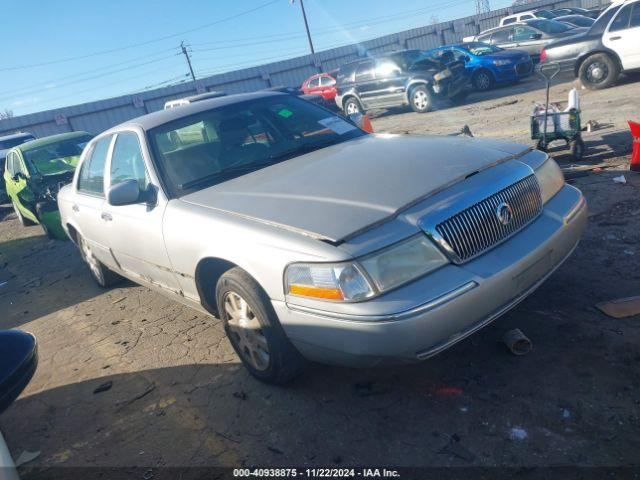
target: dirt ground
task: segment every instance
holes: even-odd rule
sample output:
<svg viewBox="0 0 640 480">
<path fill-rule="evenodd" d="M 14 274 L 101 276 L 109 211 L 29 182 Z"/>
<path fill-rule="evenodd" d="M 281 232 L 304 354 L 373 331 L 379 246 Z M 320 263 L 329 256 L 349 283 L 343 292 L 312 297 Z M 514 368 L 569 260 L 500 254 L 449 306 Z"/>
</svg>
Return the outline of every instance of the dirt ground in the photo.
<svg viewBox="0 0 640 480">
<path fill-rule="evenodd" d="M 637 96 L 640 84 L 627 82 L 607 91 L 582 92 L 583 121 L 596 120 L 602 128 L 584 136 L 589 153 L 580 165 L 622 165 L 596 172 L 571 171 L 569 180 L 584 191 L 590 205 L 590 221 L 584 239 L 572 257 L 532 297 L 488 327 L 440 355 L 421 364 L 387 369 L 357 370 L 315 365 L 288 387 L 271 387 L 253 380 L 240 365 L 217 320 L 197 313 L 130 282 L 107 292 L 94 286 L 72 243 L 45 239 L 39 227 L 22 228 L 6 205 L 0 211 L 0 328 L 17 328 L 35 333 L 39 341 L 40 363 L 34 379 L 19 400 L 0 419 L 0 427 L 15 458 L 25 450 L 41 454 L 20 471 L 26 479 L 39 476 L 32 468 L 68 466 L 139 466 L 153 470 L 165 466 L 393 465 L 398 466 L 638 466 L 640 462 L 640 368 L 640 315 L 616 321 L 594 308 L 595 302 L 640 294 L 640 175 L 627 171 L 631 140 L 625 121 L 639 114 Z M 476 136 L 506 137 L 530 144 L 528 117 L 534 101 L 543 99 L 542 84 L 534 80 L 470 97 L 465 105 L 421 115 L 401 111 L 376 113 L 373 126 L 378 132 L 453 133 L 467 123 Z M 510 355 L 499 341 L 505 331 L 518 327 L 534 341 L 534 350 L 523 358 Z M 552 87 L 552 100 L 565 100 L 571 82 Z M 551 151 L 566 168 L 572 164 L 566 149 Z M 627 184 L 615 184 L 612 179 L 624 173 Z"/>
</svg>

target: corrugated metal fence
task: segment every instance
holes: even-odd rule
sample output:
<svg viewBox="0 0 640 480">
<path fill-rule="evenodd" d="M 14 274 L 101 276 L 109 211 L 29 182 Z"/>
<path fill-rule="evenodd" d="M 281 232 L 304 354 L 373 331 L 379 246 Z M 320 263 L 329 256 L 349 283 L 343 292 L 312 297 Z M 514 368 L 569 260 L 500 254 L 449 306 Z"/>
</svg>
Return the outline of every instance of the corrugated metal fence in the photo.
<svg viewBox="0 0 640 480">
<path fill-rule="evenodd" d="M 199 79 L 196 85 L 190 83 L 156 89 L 139 93 L 25 115 L 0 121 L 0 135 L 21 131 L 28 131 L 39 137 L 70 131 L 84 130 L 93 133 L 98 133 L 129 119 L 163 108 L 166 101 L 208 91 L 224 91 L 228 93 L 240 93 L 281 85 L 296 86 L 301 84 L 303 80 L 317 71 L 311 56 L 307 55 L 286 60 L 220 74 Z M 541 0 L 529 4 L 492 11 L 487 13 L 399 32 L 360 43 L 318 52 L 315 57 L 322 71 L 330 71 L 345 63 L 366 55 L 402 49 L 427 49 L 461 41 L 463 37 L 473 35 L 498 25 L 500 18 L 511 13 L 537 8 L 557 8 L 565 6 L 581 6 L 589 8 L 608 3 L 604 0 L 565 0 L 555 1 Z"/>
</svg>

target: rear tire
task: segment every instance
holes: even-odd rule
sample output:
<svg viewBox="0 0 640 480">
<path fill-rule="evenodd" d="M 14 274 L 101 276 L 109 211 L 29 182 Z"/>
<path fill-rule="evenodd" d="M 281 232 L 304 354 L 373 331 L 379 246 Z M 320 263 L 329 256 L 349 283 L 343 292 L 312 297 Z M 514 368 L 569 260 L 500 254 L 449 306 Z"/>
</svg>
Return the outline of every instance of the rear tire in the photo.
<svg viewBox="0 0 640 480">
<path fill-rule="evenodd" d="M 24 217 L 17 206 L 16 206 L 14 202 L 12 200 L 12 205 L 18 219 L 22 226 L 31 226 L 35 224 L 36 223 L 29 219 Z"/>
<path fill-rule="evenodd" d="M 308 363 L 296 349 L 287 337 L 281 325 L 266 293 L 250 275 L 239 267 L 235 267 L 222 275 L 216 287 L 216 298 L 219 314 L 230 342 L 247 370 L 258 380 L 271 384 L 285 384 L 302 373 Z"/>
<path fill-rule="evenodd" d="M 425 113 L 431 110 L 433 102 L 432 96 L 427 86 L 423 85 L 419 85 L 410 90 L 409 102 L 411 107 L 414 112 L 419 113 Z"/>
<path fill-rule="evenodd" d="M 613 85 L 617 80 L 620 73 L 620 69 L 617 63 L 608 55 L 604 53 L 598 53 L 589 56 L 581 64 L 578 72 L 578 76 L 582 84 L 588 89 L 594 90 L 607 88 Z"/>
<path fill-rule="evenodd" d="M 88 266 L 93 279 L 101 288 L 108 288 L 117 284 L 123 280 L 123 277 L 112 271 L 97 259 L 93 254 L 87 242 L 79 235 L 77 235 L 80 252 L 83 259 Z"/>
<path fill-rule="evenodd" d="M 488 71 L 484 70 L 480 70 L 475 73 L 472 78 L 472 84 L 476 90 L 482 92 L 487 91 L 493 88 L 495 82 L 493 76 Z"/>
</svg>

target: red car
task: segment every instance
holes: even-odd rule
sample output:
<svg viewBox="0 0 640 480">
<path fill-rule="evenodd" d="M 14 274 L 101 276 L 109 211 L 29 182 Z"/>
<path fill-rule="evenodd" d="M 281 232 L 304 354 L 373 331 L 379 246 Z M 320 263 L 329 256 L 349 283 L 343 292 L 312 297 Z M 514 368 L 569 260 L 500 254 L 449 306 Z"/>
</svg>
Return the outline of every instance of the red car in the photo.
<svg viewBox="0 0 640 480">
<path fill-rule="evenodd" d="M 313 94 L 322 96 L 326 100 L 332 101 L 335 97 L 337 92 L 335 79 L 330 73 L 320 73 L 322 74 L 317 74 L 310 77 L 303 82 L 300 89 L 306 94 Z"/>
</svg>

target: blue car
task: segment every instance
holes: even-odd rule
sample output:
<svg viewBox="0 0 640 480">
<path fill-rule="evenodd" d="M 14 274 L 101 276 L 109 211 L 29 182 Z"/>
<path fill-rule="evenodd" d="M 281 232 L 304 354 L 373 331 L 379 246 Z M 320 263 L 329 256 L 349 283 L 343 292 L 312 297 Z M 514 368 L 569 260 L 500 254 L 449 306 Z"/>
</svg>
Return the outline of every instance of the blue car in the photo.
<svg viewBox="0 0 640 480">
<path fill-rule="evenodd" d="M 533 64 L 530 56 L 527 52 L 518 50 L 507 50 L 481 42 L 467 42 L 453 45 L 445 46 L 429 51 L 435 56 L 441 59 L 445 64 L 457 60 L 461 60 L 465 62 L 466 71 L 475 89 L 479 91 L 486 91 L 500 84 L 513 83 L 532 74 L 533 70 Z"/>
</svg>

